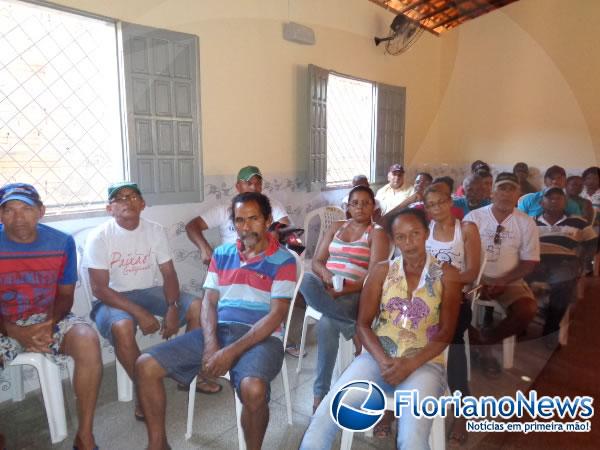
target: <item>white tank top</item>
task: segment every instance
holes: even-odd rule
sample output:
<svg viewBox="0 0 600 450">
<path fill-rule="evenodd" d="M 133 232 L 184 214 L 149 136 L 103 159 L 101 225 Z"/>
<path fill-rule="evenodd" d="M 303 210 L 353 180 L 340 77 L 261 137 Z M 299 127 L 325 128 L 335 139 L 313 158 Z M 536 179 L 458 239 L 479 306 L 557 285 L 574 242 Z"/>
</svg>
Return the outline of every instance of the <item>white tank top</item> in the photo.
<svg viewBox="0 0 600 450">
<path fill-rule="evenodd" d="M 445 242 L 434 239 L 434 234 L 435 222 L 431 221 L 429 225 L 430 232 L 429 237 L 426 242 L 426 248 L 428 252 L 441 262 L 447 262 L 462 272 L 465 268 L 465 260 L 464 255 L 465 253 L 460 221 L 456 218 L 453 240 L 451 241 Z"/>
</svg>

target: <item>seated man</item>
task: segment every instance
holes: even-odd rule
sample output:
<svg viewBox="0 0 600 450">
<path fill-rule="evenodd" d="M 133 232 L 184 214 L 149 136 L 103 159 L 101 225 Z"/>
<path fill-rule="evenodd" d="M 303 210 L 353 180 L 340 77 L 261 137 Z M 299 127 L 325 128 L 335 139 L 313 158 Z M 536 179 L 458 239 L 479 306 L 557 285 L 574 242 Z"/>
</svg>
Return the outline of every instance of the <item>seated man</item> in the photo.
<svg viewBox="0 0 600 450">
<path fill-rule="evenodd" d="M 94 449 L 96 445 L 93 434 L 93 420 L 102 371 L 100 348 L 97 334 L 89 323 L 71 313 L 77 276 L 77 259 L 74 241 L 72 237 L 39 222 L 46 210 L 35 188 L 29 184 L 14 183 L 6 185 L 0 189 L 0 307 L 0 367 L 4 367 L 22 352 L 40 352 L 55 360 L 59 360 L 66 355 L 73 357 L 75 368 L 73 384 L 77 400 L 78 428 L 73 446 L 82 449 Z"/>
<path fill-rule="evenodd" d="M 520 185 L 521 189 L 521 194 L 524 195 L 537 192 L 537 190 L 528 180 L 529 174 L 529 168 L 527 164 L 523 162 L 519 162 L 514 165 L 513 169 L 513 173 L 516 175 L 519 180 Z"/>
<path fill-rule="evenodd" d="M 537 192 L 524 195 L 518 200 L 518 209 L 532 217 L 536 217 L 543 213 L 543 209 L 541 204 L 543 197 L 544 191 Z M 557 187 L 564 190 L 566 186 L 566 173 L 564 168 L 555 165 L 548 168 L 544 175 L 544 183 L 546 188 L 553 187 Z M 568 198 L 567 200 L 565 211 L 569 214 L 582 216 L 582 212 L 578 204 L 574 201 Z"/>
<path fill-rule="evenodd" d="M 463 215 L 467 215 L 471 211 L 488 205 L 492 202 L 489 198 L 485 198 L 485 189 L 483 184 L 483 180 L 478 174 L 471 174 L 464 179 L 462 184 L 465 195 L 464 197 L 458 197 L 453 199 L 453 205 L 462 209 Z"/>
<path fill-rule="evenodd" d="M 82 266 L 88 269 L 92 292 L 95 299 L 90 317 L 95 321 L 100 334 L 114 345 L 116 356 L 133 381 L 134 365 L 140 353 L 135 337 L 138 324 L 144 335 L 155 333 L 161 329 L 161 324 L 155 316 L 164 317 L 161 336 L 166 339 L 177 334 L 180 326 L 187 323 L 188 330 L 200 327 L 200 300 L 186 293 L 180 293 L 179 284 L 166 234 L 161 225 L 141 218 L 145 203 L 137 185 L 131 181 L 112 184 L 108 189 L 108 201 L 107 210 L 112 219 L 100 225 L 90 232 L 86 243 Z M 218 392 L 221 387 L 211 383 L 201 387 L 200 392 L 211 393 Z M 143 421 L 143 416 L 136 406 L 136 418 Z M 159 280 L 162 275 L 162 286 Z"/>
<path fill-rule="evenodd" d="M 547 283 L 550 285 L 549 304 L 546 311 L 546 318 L 543 333 L 549 346 L 554 346 L 558 337 L 559 324 L 568 306 L 574 299 L 576 284 L 583 266 L 583 243 L 587 241 L 595 241 L 596 234 L 586 220 L 579 216 L 569 216 L 565 214 L 566 198 L 564 191 L 557 187 L 546 188 L 542 201 L 543 213 L 535 219 L 540 238 L 541 262 L 527 280 Z"/>
<path fill-rule="evenodd" d="M 411 194 L 411 187 L 407 188 L 403 188 L 405 170 L 401 164 L 396 163 L 391 165 L 388 172 L 388 183 L 379 189 L 376 194 L 376 200 L 380 202 L 382 215 L 385 215 L 401 203 L 406 201 Z"/>
<path fill-rule="evenodd" d="M 212 255 L 213 249 L 204 236 L 203 232 L 209 228 L 219 227 L 221 243 L 235 243 L 237 238 L 236 230 L 234 224 L 230 221 L 231 213 L 229 204 L 222 204 L 204 212 L 202 215 L 191 220 L 186 226 L 186 231 L 189 238 L 198 248 L 201 252 L 202 260 L 205 264 L 209 264 Z M 239 170 L 235 186 L 238 193 L 253 192 L 262 193 L 263 176 L 257 166 L 246 166 Z M 272 206 L 273 221 L 289 225 L 290 223 L 287 213 L 282 204 L 271 198 L 270 202 Z"/>
<path fill-rule="evenodd" d="M 261 448 L 269 417 L 268 403 L 270 391 L 270 383 L 281 370 L 284 354 L 282 342 L 282 323 L 286 318 L 296 279 L 296 266 L 294 257 L 282 247 L 267 229 L 271 221 L 271 208 L 268 198 L 260 193 L 248 192 L 236 196 L 232 202 L 232 216 L 239 238 L 236 244 L 223 244 L 215 249 L 204 286 L 205 290 L 202 319 L 202 330 L 195 330 L 150 349 L 139 358 L 136 364 L 139 394 L 146 418 L 150 450 L 163 450 L 168 448 L 165 425 L 166 400 L 163 379 L 168 376 L 188 385 L 199 372 L 212 377 L 223 376 L 229 371 L 231 380 L 243 405 L 241 420 L 247 448 L 251 450 Z"/>
<path fill-rule="evenodd" d="M 482 283 L 483 287 L 481 297 L 496 300 L 506 311 L 507 316 L 495 328 L 480 330 L 472 329 L 473 343 L 478 344 L 494 344 L 500 342 L 505 338 L 523 332 L 534 317 L 537 310 L 537 303 L 533 294 L 523 279 L 532 271 L 539 260 L 539 240 L 535 221 L 514 207 L 519 196 L 520 188 L 518 179 L 513 173 L 503 172 L 496 177 L 493 189 L 492 204 L 470 212 L 463 220 L 476 223 L 479 229 L 482 251 L 486 251 L 487 259 L 483 273 Z M 483 346 L 482 366 L 487 375 L 493 376 L 499 374 L 501 369 L 498 362 L 490 356 L 489 349 Z"/>
</svg>

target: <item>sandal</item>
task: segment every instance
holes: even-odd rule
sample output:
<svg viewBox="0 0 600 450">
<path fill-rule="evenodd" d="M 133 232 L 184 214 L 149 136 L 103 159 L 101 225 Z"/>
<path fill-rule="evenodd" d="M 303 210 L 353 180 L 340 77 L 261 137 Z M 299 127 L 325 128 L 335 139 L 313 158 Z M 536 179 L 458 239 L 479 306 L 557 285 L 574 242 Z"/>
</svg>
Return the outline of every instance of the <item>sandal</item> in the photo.
<svg viewBox="0 0 600 450">
<path fill-rule="evenodd" d="M 299 346 L 295 345 L 288 345 L 285 350 L 286 353 L 291 356 L 295 358 L 299 358 L 300 354 L 300 350 Z M 305 351 L 304 349 L 303 357 L 306 357 L 307 353 L 306 349 Z"/>
<path fill-rule="evenodd" d="M 134 417 L 136 421 L 145 422 L 145 417 L 143 413 L 139 412 L 137 411 L 138 410 L 134 411 Z"/>
<path fill-rule="evenodd" d="M 198 379 L 196 386 L 196 393 L 199 393 L 209 395 L 217 394 L 221 392 L 223 388 L 221 384 L 205 379 Z M 185 391 L 189 392 L 189 385 L 178 384 L 176 388 L 180 391 Z M 213 386 L 214 390 L 209 387 Z"/>
<path fill-rule="evenodd" d="M 385 411 L 384 415 L 380 421 L 376 424 L 373 430 L 373 434 L 375 438 L 381 439 L 385 439 L 390 436 L 392 431 L 391 427 L 393 416 L 391 417 L 391 411 Z"/>
</svg>

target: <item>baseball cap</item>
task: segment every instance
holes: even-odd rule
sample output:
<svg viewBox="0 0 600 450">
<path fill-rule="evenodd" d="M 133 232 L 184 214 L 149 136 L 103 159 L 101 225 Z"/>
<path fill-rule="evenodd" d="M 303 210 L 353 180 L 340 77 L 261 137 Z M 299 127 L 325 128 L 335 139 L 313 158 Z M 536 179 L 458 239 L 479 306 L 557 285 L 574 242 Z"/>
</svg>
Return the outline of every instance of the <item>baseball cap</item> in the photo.
<svg viewBox="0 0 600 450">
<path fill-rule="evenodd" d="M 543 192 L 543 196 L 545 197 L 549 196 L 554 193 L 558 193 L 563 195 L 564 196 L 566 195 L 562 188 L 560 188 L 555 186 L 553 187 L 549 187 L 544 189 Z"/>
<path fill-rule="evenodd" d="M 253 176 L 258 176 L 261 178 L 263 178 L 259 168 L 255 166 L 246 166 L 241 169 L 238 173 L 237 179 L 240 180 L 248 182 Z"/>
<path fill-rule="evenodd" d="M 123 181 L 119 182 L 113 183 L 108 187 L 108 200 L 110 201 L 121 189 L 128 188 L 133 190 L 137 192 L 141 196 L 143 196 L 137 184 L 133 182 L 129 181 Z"/>
<path fill-rule="evenodd" d="M 18 200 L 32 206 L 42 205 L 40 197 L 36 189 L 32 185 L 24 183 L 12 183 L 4 186 L 0 189 L 0 206 L 11 200 Z"/>
<path fill-rule="evenodd" d="M 517 187 L 521 187 L 520 186 L 517 176 L 510 172 L 502 172 L 497 175 L 497 176 L 494 183 L 494 187 L 497 187 L 504 184 L 511 184 Z"/>
<path fill-rule="evenodd" d="M 402 165 L 398 163 L 396 163 L 391 165 L 388 172 L 399 172 L 404 173 L 405 171 Z"/>
<path fill-rule="evenodd" d="M 517 172 L 519 171 L 528 173 L 529 171 L 528 165 L 526 163 L 522 162 L 517 162 L 513 168 L 513 172 Z"/>
</svg>

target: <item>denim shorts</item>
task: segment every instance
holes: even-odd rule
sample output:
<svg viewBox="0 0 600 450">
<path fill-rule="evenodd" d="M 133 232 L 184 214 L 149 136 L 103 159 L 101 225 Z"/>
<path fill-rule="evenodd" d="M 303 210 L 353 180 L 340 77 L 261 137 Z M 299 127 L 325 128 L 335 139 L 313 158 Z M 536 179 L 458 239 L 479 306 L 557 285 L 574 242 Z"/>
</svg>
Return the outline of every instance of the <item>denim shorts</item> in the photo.
<svg viewBox="0 0 600 450">
<path fill-rule="evenodd" d="M 166 371 L 169 377 L 184 385 L 189 385 L 201 369 L 203 350 L 203 329 L 196 329 L 146 350 Z M 269 400 L 270 390 L 270 383 L 281 371 L 284 355 L 283 343 L 280 339 L 271 336 L 249 349 L 234 363 L 229 372 L 231 381 L 239 396 L 241 382 L 244 378 L 251 377 L 259 378 L 267 383 L 267 401 Z M 248 325 L 233 323 L 219 323 L 217 329 L 217 336 L 220 347 L 225 347 L 238 340 L 251 329 Z"/>
<path fill-rule="evenodd" d="M 126 311 L 111 307 L 106 305 L 96 299 L 90 313 L 90 318 L 95 321 L 99 333 L 112 344 L 114 345 L 112 337 L 112 328 L 113 324 L 124 319 L 131 320 L 137 328 L 137 321 Z M 165 299 L 163 287 L 158 285 L 157 287 L 135 290 L 120 293 L 130 301 L 141 307 L 156 316 L 165 317 L 167 310 L 167 304 Z M 179 302 L 181 306 L 179 309 L 179 325 L 183 326 L 186 322 L 185 316 L 191 304 L 195 297 L 187 293 L 181 292 Z"/>
</svg>

